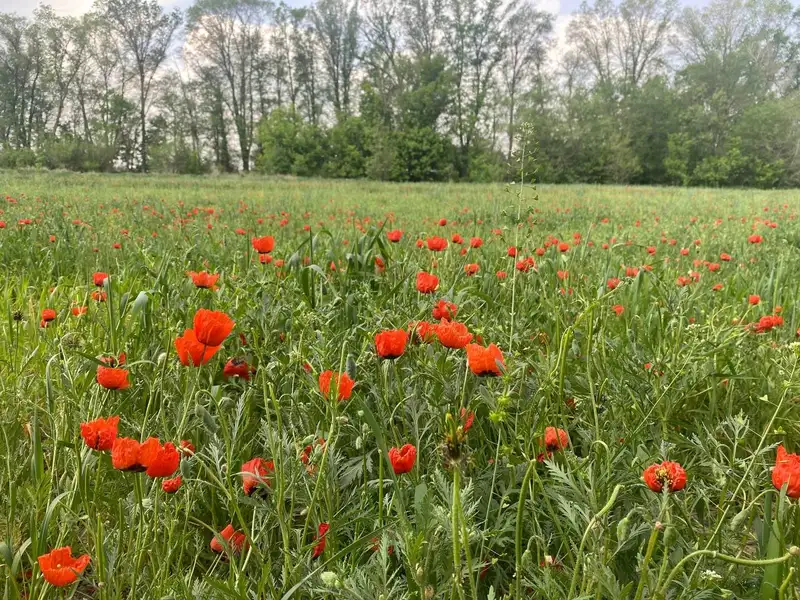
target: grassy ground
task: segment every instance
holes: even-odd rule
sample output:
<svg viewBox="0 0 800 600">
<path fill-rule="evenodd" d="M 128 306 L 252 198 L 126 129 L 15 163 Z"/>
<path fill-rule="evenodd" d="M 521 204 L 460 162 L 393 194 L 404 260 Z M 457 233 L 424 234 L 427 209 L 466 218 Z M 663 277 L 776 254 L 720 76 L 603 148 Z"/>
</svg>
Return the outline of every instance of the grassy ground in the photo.
<svg viewBox="0 0 800 600">
<path fill-rule="evenodd" d="M 779 443 L 791 452 L 799 446 L 797 349 L 800 192 L 570 186 L 520 191 L 513 186 L 399 185 L 364 182 L 0 173 L 0 271 L 0 419 L 3 435 L 0 474 L 0 565 L 4 598 L 354 598 L 721 598 L 795 598 L 800 581 L 791 547 L 800 542 L 800 510 L 788 496 L 800 496 L 800 457 L 771 473 Z M 485 360 L 482 369 L 502 371 L 496 378 L 475 375 L 464 349 L 446 348 L 448 327 L 434 324 L 432 339 L 412 335 L 398 359 L 381 359 L 374 336 L 420 321 L 436 323 L 432 310 L 441 298 L 458 306 L 456 316 L 479 345 L 497 344 L 504 360 Z M 89 448 L 80 424 L 118 415 L 117 437 L 193 445 L 164 477 L 120 470 L 117 453 Z M 175 345 L 201 308 L 225 312 L 236 324 L 206 365 L 181 364 Z M 53 587 L 53 570 L 36 559 L 63 545 L 91 559 L 80 575 L 60 569 L 69 585 Z M 337 403 L 320 392 L 319 375 L 326 370 L 347 373 L 356 382 L 349 398 Z M 124 354 L 129 387 L 111 391 L 98 382 L 99 361 Z M 406 473 L 389 450 L 412 443 L 417 456 Z M 196 288 L 187 271 L 218 273 L 217 290 Z M 420 293 L 415 285 L 420 271 L 438 276 L 436 292 Z M 251 238 L 274 235 L 274 249 L 260 261 Z M 647 468 L 664 460 L 678 462 L 687 473 L 684 487 L 674 467 Z M 230 359 L 246 362 L 239 378 L 224 376 Z M 442 252 L 427 249 L 432 235 L 450 242 Z M 241 537 L 215 538 L 229 523 Z M 53 309 L 56 317 L 43 327 L 43 309 Z M 399 243 L 389 242 L 389 230 L 404 231 Z M 262 471 L 245 462 L 262 457 Z"/>
</svg>

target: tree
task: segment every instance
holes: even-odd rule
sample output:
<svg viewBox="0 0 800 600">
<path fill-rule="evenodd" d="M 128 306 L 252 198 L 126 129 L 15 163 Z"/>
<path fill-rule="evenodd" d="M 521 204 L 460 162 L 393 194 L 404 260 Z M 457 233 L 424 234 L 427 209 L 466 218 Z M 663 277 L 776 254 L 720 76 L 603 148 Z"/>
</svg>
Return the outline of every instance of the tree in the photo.
<svg viewBox="0 0 800 600">
<path fill-rule="evenodd" d="M 165 13 L 156 0 L 98 0 L 98 7 L 120 40 L 122 47 L 131 55 L 138 76 L 139 90 L 139 114 L 141 130 L 141 154 L 140 167 L 142 172 L 147 172 L 147 139 L 146 124 L 147 102 L 154 76 L 165 59 L 174 36 L 182 21 L 180 12 L 176 10 L 170 13 Z"/>
<path fill-rule="evenodd" d="M 342 120 L 351 114 L 351 86 L 358 50 L 358 33 L 360 21 L 357 0 L 350 3 L 346 0 L 318 0 L 310 14 L 328 78 L 329 92 L 337 120 Z"/>
</svg>

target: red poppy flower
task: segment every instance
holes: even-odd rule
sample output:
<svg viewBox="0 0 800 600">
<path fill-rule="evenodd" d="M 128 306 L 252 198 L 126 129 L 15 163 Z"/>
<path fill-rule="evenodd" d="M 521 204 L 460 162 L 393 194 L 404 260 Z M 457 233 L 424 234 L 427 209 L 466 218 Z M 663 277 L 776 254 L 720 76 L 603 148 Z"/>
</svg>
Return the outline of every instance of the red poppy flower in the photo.
<svg viewBox="0 0 800 600">
<path fill-rule="evenodd" d="M 274 246 L 274 238 L 271 236 L 263 236 L 265 237 L 254 238 L 251 240 L 252 246 L 259 254 L 264 254 L 269 253 L 273 250 Z"/>
<path fill-rule="evenodd" d="M 190 456 L 194 455 L 195 451 L 195 446 L 188 440 L 181 440 L 180 445 L 180 449 L 181 453 Z"/>
<path fill-rule="evenodd" d="M 442 321 L 434 327 L 434 332 L 442 345 L 448 348 L 455 349 L 463 349 L 473 339 L 473 335 L 468 330 L 466 326 L 462 323 L 451 321 Z"/>
<path fill-rule="evenodd" d="M 480 376 L 500 376 L 504 367 L 504 361 L 502 353 L 494 343 L 485 348 L 477 344 L 467 344 L 466 350 L 468 365 L 473 374 Z"/>
<path fill-rule="evenodd" d="M 235 554 L 239 553 L 246 547 L 246 539 L 244 533 L 236 531 L 231 523 L 219 533 L 214 536 L 210 543 L 210 547 L 213 552 L 220 554 L 228 548 Z"/>
<path fill-rule="evenodd" d="M 427 239 L 427 246 L 429 250 L 434 251 L 441 251 L 445 249 L 448 245 L 447 241 L 443 238 L 437 236 L 433 236 Z"/>
<path fill-rule="evenodd" d="M 475 416 L 474 412 L 472 411 L 467 412 L 466 408 L 462 407 L 460 413 L 460 417 L 462 424 L 463 433 L 467 433 L 473 424 Z"/>
<path fill-rule="evenodd" d="M 624 306 L 620 304 L 615 304 L 617 305 L 612 306 L 612 309 L 615 313 L 618 316 L 622 315 L 624 311 Z"/>
<path fill-rule="evenodd" d="M 104 286 L 104 281 L 110 276 L 104 272 L 95 272 L 93 275 L 93 282 L 95 286 L 100 287 Z"/>
<path fill-rule="evenodd" d="M 231 358 L 225 365 L 223 369 L 223 376 L 227 378 L 234 377 L 239 377 L 245 380 L 249 381 L 250 377 L 250 373 L 254 370 L 244 359 L 236 358 Z"/>
<path fill-rule="evenodd" d="M 445 218 L 441 218 L 438 222 L 438 225 L 441 226 L 445 226 L 447 225 L 447 221 Z"/>
<path fill-rule="evenodd" d="M 249 496 L 254 492 L 261 483 L 271 486 L 271 482 L 268 477 L 274 470 L 274 462 L 266 460 L 262 458 L 256 457 L 242 464 L 241 469 L 244 493 Z"/>
<path fill-rule="evenodd" d="M 416 241 L 416 247 L 419 248 L 423 248 L 424 246 L 424 242 L 422 241 L 424 240 L 418 239 Z"/>
<path fill-rule="evenodd" d="M 507 273 L 504 271 L 497 271 L 496 276 L 499 279 L 503 279 L 507 278 Z"/>
<path fill-rule="evenodd" d="M 727 262 L 731 261 L 732 258 L 731 255 L 727 254 L 728 253 L 721 253 L 720 256 L 720 260 Z"/>
<path fill-rule="evenodd" d="M 475 249 L 479 248 L 483 245 L 483 241 L 482 238 L 478 237 L 471 237 L 470 240 L 470 247 Z"/>
<path fill-rule="evenodd" d="M 350 398 L 352 391 L 355 382 L 351 379 L 347 373 L 335 374 L 330 370 L 321 372 L 318 378 L 319 387 L 322 394 L 327 400 L 329 396 L 332 381 L 337 391 L 337 400 L 342 401 Z"/>
<path fill-rule="evenodd" d="M 204 345 L 213 347 L 220 346 L 225 339 L 231 332 L 234 326 L 234 322 L 228 315 L 223 312 L 210 310 L 201 308 L 196 313 L 194 317 L 194 333 L 197 341 Z"/>
<path fill-rule="evenodd" d="M 473 275 L 478 272 L 480 266 L 476 263 L 465 264 L 464 269 L 465 273 L 469 276 Z"/>
<path fill-rule="evenodd" d="M 105 367 L 101 365 L 97 365 L 97 382 L 102 386 L 108 390 L 126 390 L 130 384 L 128 381 L 128 372 L 124 369 L 118 369 L 114 367 Z"/>
<path fill-rule="evenodd" d="M 182 479 L 180 475 L 176 477 L 171 479 L 165 479 L 162 483 L 162 489 L 165 493 L 169 494 L 173 494 L 177 492 L 180 488 L 182 484 Z"/>
<path fill-rule="evenodd" d="M 216 290 L 217 288 L 216 283 L 221 275 L 217 274 L 212 274 L 204 271 L 198 272 L 189 271 L 187 273 L 191 278 L 194 285 L 198 288 Z"/>
<path fill-rule="evenodd" d="M 566 242 L 562 242 L 558 244 L 558 250 L 563 253 L 568 251 L 570 249 L 570 245 Z"/>
<path fill-rule="evenodd" d="M 382 358 L 389 359 L 393 359 L 399 357 L 404 353 L 406 345 L 408 339 L 408 335 L 406 331 L 399 329 L 397 330 L 389 330 L 378 333 L 375 338 L 375 342 L 378 355 Z"/>
<path fill-rule="evenodd" d="M 451 241 L 456 244 L 460 244 L 459 245 L 463 243 L 463 239 L 458 233 L 454 233 L 451 237 Z"/>
<path fill-rule="evenodd" d="M 517 248 L 513 246 L 509 246 L 507 250 L 507 256 L 510 257 L 516 257 L 517 255 Z"/>
<path fill-rule="evenodd" d="M 151 438 L 142 443 L 139 452 L 138 461 L 141 466 L 145 467 L 147 475 L 152 478 L 169 477 L 177 470 L 180 460 L 180 454 L 172 442 L 167 442 L 162 446 L 157 438 Z"/>
<path fill-rule="evenodd" d="M 433 318 L 437 320 L 451 320 L 455 318 L 458 310 L 456 304 L 443 300 L 439 300 L 436 306 L 433 308 L 432 313 Z"/>
<path fill-rule="evenodd" d="M 267 254 L 259 254 L 259 262 L 262 264 L 269 264 L 273 261 L 273 257 L 271 255 Z"/>
<path fill-rule="evenodd" d="M 784 321 L 783 317 L 776 315 L 767 315 L 760 318 L 758 322 L 751 325 L 755 333 L 765 333 L 771 331 L 772 329 L 783 325 Z"/>
<path fill-rule="evenodd" d="M 723 289 L 723 285 L 722 283 L 718 283 L 713 286 L 712 285 L 712 290 L 715 291 L 719 291 Z"/>
<path fill-rule="evenodd" d="M 72 307 L 71 311 L 73 316 L 79 316 L 84 314 L 88 311 L 88 307 L 84 306 L 80 306 L 82 307 Z"/>
<path fill-rule="evenodd" d="M 197 340 L 194 330 L 190 329 L 186 329 L 181 337 L 176 338 L 174 344 L 180 360 L 184 366 L 200 366 L 206 364 L 220 348 L 220 346 L 207 346 Z"/>
<path fill-rule="evenodd" d="M 107 292 L 100 290 L 96 290 L 91 293 L 91 297 L 93 301 L 100 302 L 105 302 L 107 299 Z"/>
<path fill-rule="evenodd" d="M 44 309 L 41 313 L 41 320 L 48 324 L 51 321 L 55 320 L 57 315 L 55 309 Z"/>
<path fill-rule="evenodd" d="M 670 492 L 675 492 L 684 488 L 686 484 L 686 473 L 678 462 L 665 461 L 660 464 L 654 464 L 646 468 L 643 473 L 643 477 L 646 484 L 651 490 L 657 493 L 662 492 L 665 484 Z"/>
<path fill-rule="evenodd" d="M 385 263 L 381 257 L 375 255 L 374 260 L 375 266 L 378 273 L 383 273 L 385 270 Z"/>
<path fill-rule="evenodd" d="M 439 280 L 437 276 L 424 272 L 418 272 L 416 280 L 416 288 L 421 293 L 432 293 L 438 288 Z"/>
<path fill-rule="evenodd" d="M 758 295 L 753 294 L 748 297 L 748 303 L 751 305 L 758 305 L 760 302 L 760 296 Z"/>
<path fill-rule="evenodd" d="M 93 450 L 102 451 L 106 451 L 111 450 L 118 433 L 119 416 L 114 416 L 107 418 L 99 418 L 92 421 L 80 424 L 81 435 L 86 445 Z"/>
<path fill-rule="evenodd" d="M 315 544 L 312 556 L 312 560 L 318 557 L 324 552 L 326 544 L 326 535 L 329 529 L 329 524 L 323 522 L 318 526 L 317 543 Z"/>
<path fill-rule="evenodd" d="M 409 322 L 409 331 L 411 332 L 413 341 L 417 343 L 422 342 L 431 343 L 435 337 L 435 325 L 425 321 Z"/>
<path fill-rule="evenodd" d="M 39 567 L 45 580 L 52 585 L 58 587 L 64 587 L 73 584 L 83 572 L 91 561 L 90 556 L 86 554 L 76 558 L 72 557 L 71 547 L 67 546 L 54 549 L 48 553 L 38 557 L 38 561 Z"/>
<path fill-rule="evenodd" d="M 565 448 L 569 445 L 569 438 L 567 433 L 565 430 L 549 426 L 545 428 L 544 443 L 545 446 L 548 451 L 552 451 Z"/>
<path fill-rule="evenodd" d="M 415 463 L 417 451 L 414 445 L 407 443 L 400 448 L 392 447 L 387 453 L 395 474 L 398 475 L 410 472 Z"/>
<path fill-rule="evenodd" d="M 764 238 L 760 235 L 756 234 L 753 234 L 748 237 L 747 241 L 751 244 L 758 244 L 762 243 Z"/>
<path fill-rule="evenodd" d="M 388 231 L 387 236 L 391 243 L 397 243 L 401 241 L 403 233 L 401 230 Z"/>
<path fill-rule="evenodd" d="M 138 441 L 130 438 L 119 437 L 114 440 L 111 451 L 112 464 L 115 469 L 125 471 L 140 471 L 144 470 L 138 462 L 139 453 L 141 445 Z"/>
<path fill-rule="evenodd" d="M 800 498 L 800 455 L 787 452 L 782 444 L 777 447 L 776 463 L 772 473 L 773 486 L 780 491 L 785 483 L 787 486 L 787 495 L 791 498 Z"/>
</svg>

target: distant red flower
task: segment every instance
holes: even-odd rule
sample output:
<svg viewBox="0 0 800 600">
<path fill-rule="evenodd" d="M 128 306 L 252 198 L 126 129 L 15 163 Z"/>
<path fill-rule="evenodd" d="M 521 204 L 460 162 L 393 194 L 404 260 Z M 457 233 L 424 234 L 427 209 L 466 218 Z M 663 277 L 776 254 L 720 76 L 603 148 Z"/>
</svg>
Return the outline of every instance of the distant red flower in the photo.
<svg viewBox="0 0 800 600">
<path fill-rule="evenodd" d="M 249 381 L 252 368 L 244 359 L 238 358 L 231 358 L 225 365 L 223 369 L 223 376 L 227 378 L 234 377 L 238 377 L 243 379 Z"/>
<path fill-rule="evenodd" d="M 463 243 L 463 239 L 461 235 L 457 233 L 453 233 L 451 237 L 451 241 L 456 244 L 460 244 L 459 245 Z"/>
<path fill-rule="evenodd" d="M 545 428 L 544 441 L 544 445 L 547 451 L 553 451 L 566 448 L 569 443 L 569 438 L 567 433 L 565 430 L 549 426 Z"/>
<path fill-rule="evenodd" d="M 501 351 L 494 343 L 485 348 L 477 344 L 467 344 L 466 350 L 468 365 L 473 374 L 480 376 L 497 376 L 501 375 L 504 364 L 504 359 Z"/>
<path fill-rule="evenodd" d="M 80 424 L 81 435 L 86 445 L 93 450 L 102 451 L 108 451 L 112 449 L 114 441 L 117 437 L 119 419 L 118 415 L 106 418 L 100 418 L 84 423 Z"/>
<path fill-rule="evenodd" d="M 241 552 L 246 547 L 246 538 L 244 533 L 236 531 L 231 523 L 219 533 L 214 536 L 210 543 L 210 547 L 213 552 L 220 554 L 229 549 L 232 553 L 237 554 Z"/>
<path fill-rule="evenodd" d="M 93 284 L 98 287 L 102 287 L 104 285 L 104 281 L 110 276 L 104 272 L 95 272 L 93 275 Z"/>
<path fill-rule="evenodd" d="M 385 263 L 381 257 L 375 255 L 374 260 L 375 266 L 378 273 L 383 273 L 385 270 Z"/>
<path fill-rule="evenodd" d="M 434 332 L 442 345 L 448 348 L 455 349 L 463 349 L 472 340 L 473 336 L 468 330 L 466 326 L 462 323 L 451 321 L 442 321 L 434 326 Z"/>
<path fill-rule="evenodd" d="M 194 333 L 199 343 L 212 347 L 220 346 L 225 339 L 231 332 L 234 326 L 234 322 L 228 315 L 223 312 L 210 310 L 201 308 L 196 313 L 194 317 Z"/>
<path fill-rule="evenodd" d="M 478 272 L 480 266 L 476 263 L 465 264 L 464 269 L 465 273 L 469 276 L 473 275 Z"/>
<path fill-rule="evenodd" d="M 748 303 L 751 305 L 758 305 L 760 302 L 760 296 L 758 295 L 753 294 L 748 297 Z"/>
<path fill-rule="evenodd" d="M 216 283 L 221 275 L 217 274 L 213 274 L 203 271 L 199 272 L 189 271 L 187 273 L 191 278 L 194 285 L 198 288 L 216 290 L 217 288 Z"/>
<path fill-rule="evenodd" d="M 432 236 L 426 240 L 428 249 L 432 251 L 441 251 L 445 249 L 448 245 L 447 241 L 443 238 L 436 236 Z"/>
<path fill-rule="evenodd" d="M 657 250 L 655 246 L 648 246 L 646 249 L 647 253 L 650 255 L 655 255 Z"/>
<path fill-rule="evenodd" d="M 192 456 L 195 452 L 195 446 L 188 440 L 181 440 L 179 447 L 181 453 L 187 456 Z"/>
<path fill-rule="evenodd" d="M 398 475 L 410 472 L 415 463 L 417 451 L 414 445 L 407 443 L 400 448 L 392 447 L 388 452 L 388 456 L 394 472 L 397 476 Z"/>
<path fill-rule="evenodd" d="M 388 231 L 387 236 L 391 243 L 397 243 L 401 241 L 403 233 L 401 230 Z"/>
<path fill-rule="evenodd" d="M 720 256 L 720 260 L 727 262 L 731 261 L 732 258 L 731 255 L 727 254 L 728 253 L 721 253 Z"/>
<path fill-rule="evenodd" d="M 404 330 L 398 329 L 396 330 L 388 330 L 378 333 L 375 337 L 375 342 L 378 355 L 382 358 L 389 359 L 393 359 L 400 356 L 404 353 L 409 334 Z"/>
<path fill-rule="evenodd" d="M 198 341 L 195 334 L 194 330 L 185 328 L 183 336 L 176 338 L 174 344 L 180 360 L 184 366 L 200 366 L 206 364 L 220 348 L 220 346 L 208 346 Z"/>
<path fill-rule="evenodd" d="M 507 250 L 507 256 L 512 258 L 517 256 L 517 248 L 514 246 L 510 246 Z"/>
<path fill-rule="evenodd" d="M 433 293 L 438 287 L 439 281 L 438 277 L 432 274 L 424 272 L 418 272 L 416 279 L 416 287 L 419 292 L 424 293 Z"/>
<path fill-rule="evenodd" d="M 756 234 L 753 234 L 748 237 L 747 241 L 751 244 L 758 244 L 762 243 L 764 238 L 760 235 Z"/>
<path fill-rule="evenodd" d="M 315 545 L 313 550 L 312 559 L 319 557 L 324 552 L 326 545 L 326 535 L 329 530 L 329 524 L 324 522 L 319 524 L 318 528 L 317 541 Z"/>
<path fill-rule="evenodd" d="M 165 479 L 162 483 L 162 489 L 165 493 L 169 494 L 173 494 L 177 492 L 180 488 L 182 484 L 182 479 L 180 475 L 176 477 L 171 479 Z"/>
<path fill-rule="evenodd" d="M 624 306 L 620 304 L 615 304 L 617 305 L 612 306 L 612 309 L 615 313 L 618 316 L 622 315 L 624 311 Z"/>
<path fill-rule="evenodd" d="M 115 469 L 125 471 L 140 471 L 144 470 L 138 462 L 139 453 L 141 445 L 138 441 L 130 438 L 121 437 L 117 437 L 113 443 L 111 451 L 112 464 Z"/>
<path fill-rule="evenodd" d="M 570 245 L 566 242 L 562 242 L 558 244 L 558 250 L 563 253 L 568 251 L 570 249 Z"/>
<path fill-rule="evenodd" d="M 504 271 L 497 271 L 496 276 L 499 279 L 503 279 L 507 278 L 507 273 Z"/>
<path fill-rule="evenodd" d="M 675 492 L 684 488 L 686 484 L 686 473 L 678 462 L 665 461 L 659 464 L 653 464 L 646 468 L 643 473 L 643 477 L 646 484 L 653 492 L 660 493 L 666 485 L 669 492 Z"/>
<path fill-rule="evenodd" d="M 251 239 L 252 247 L 260 254 L 265 254 L 269 253 L 273 250 L 274 246 L 274 240 L 273 236 L 262 236 L 264 237 L 253 238 Z"/>
<path fill-rule="evenodd" d="M 259 262 L 262 264 L 269 264 L 273 261 L 273 257 L 269 254 L 259 254 Z"/>
<path fill-rule="evenodd" d="M 782 444 L 777 447 L 777 452 L 775 466 L 772 472 L 772 478 L 773 484 L 777 490 L 782 489 L 783 485 L 787 485 L 787 495 L 791 498 L 800 498 L 800 455 L 787 452 Z"/>
<path fill-rule="evenodd" d="M 758 322 L 753 324 L 752 327 L 753 331 L 757 333 L 765 333 L 771 331 L 772 329 L 783 325 L 784 321 L 783 317 L 776 315 L 767 315 L 761 317 Z"/>
<path fill-rule="evenodd" d="M 87 567 L 91 559 L 89 555 L 85 554 L 76 558 L 72 557 L 71 547 L 67 546 L 54 549 L 48 553 L 38 557 L 38 564 L 44 578 L 47 582 L 56 587 L 65 587 L 74 583 Z"/>
<path fill-rule="evenodd" d="M 457 305 L 451 302 L 446 301 L 442 299 L 433 307 L 432 314 L 433 318 L 437 320 L 451 320 L 455 318 L 458 310 Z"/>
<path fill-rule="evenodd" d="M 424 246 L 424 241 L 420 239 L 417 239 L 415 243 L 417 248 L 423 248 Z"/>
<path fill-rule="evenodd" d="M 266 460 L 262 458 L 256 457 L 242 464 L 241 470 L 243 485 L 243 489 L 246 496 L 250 496 L 257 488 L 259 484 L 263 483 L 270 487 L 272 481 L 267 477 L 274 472 L 274 462 Z"/>
<path fill-rule="evenodd" d="M 482 238 L 478 237 L 471 237 L 470 240 L 470 247 L 475 249 L 479 248 L 483 245 L 483 241 Z"/>
<path fill-rule="evenodd" d="M 714 285 L 713 284 L 712 289 L 714 291 L 720 291 L 723 289 L 723 285 L 722 283 L 718 283 Z"/>
<path fill-rule="evenodd" d="M 443 218 L 442 218 L 438 221 L 438 225 L 441 226 L 446 226 L 447 224 L 447 220 Z"/>
<path fill-rule="evenodd" d="M 340 401 L 349 399 L 355 382 L 351 379 L 347 373 L 336 374 L 329 370 L 321 372 L 318 378 L 319 387 L 322 394 L 325 398 L 329 398 L 332 382 L 337 391 L 337 400 Z"/>
<path fill-rule="evenodd" d="M 128 375 L 128 371 L 124 369 L 113 367 L 108 367 L 101 365 L 97 365 L 96 379 L 97 383 L 106 389 L 114 390 L 127 389 L 129 386 Z"/>
<path fill-rule="evenodd" d="M 57 315 L 55 310 L 50 308 L 42 310 L 41 315 L 41 320 L 47 323 L 51 322 L 51 321 L 55 320 Z"/>
<path fill-rule="evenodd" d="M 81 307 L 72 307 L 71 312 L 73 316 L 79 316 L 84 314 L 88 311 L 88 307 L 84 306 L 79 306 Z"/>
</svg>

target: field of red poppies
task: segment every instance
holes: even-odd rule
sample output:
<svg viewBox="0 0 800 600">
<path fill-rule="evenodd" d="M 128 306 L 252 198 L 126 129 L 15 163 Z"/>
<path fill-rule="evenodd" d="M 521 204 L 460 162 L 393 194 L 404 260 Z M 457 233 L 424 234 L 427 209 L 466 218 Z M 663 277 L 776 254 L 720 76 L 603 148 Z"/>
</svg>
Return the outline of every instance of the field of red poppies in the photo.
<svg viewBox="0 0 800 600">
<path fill-rule="evenodd" d="M 791 191 L 671 190 L 650 188 L 403 185 L 353 182 L 0 173 L 0 422 L 0 578 L 4 599 L 497 599 L 796 598 L 800 595 L 800 432 L 800 301 L 800 194 Z"/>
</svg>

